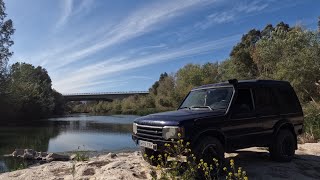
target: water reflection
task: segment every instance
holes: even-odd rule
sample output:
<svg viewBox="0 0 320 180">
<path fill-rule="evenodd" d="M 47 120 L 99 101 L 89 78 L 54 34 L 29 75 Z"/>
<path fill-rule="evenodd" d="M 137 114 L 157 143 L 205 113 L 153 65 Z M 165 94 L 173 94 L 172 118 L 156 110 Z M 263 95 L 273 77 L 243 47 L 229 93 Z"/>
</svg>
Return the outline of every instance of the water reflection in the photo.
<svg viewBox="0 0 320 180">
<path fill-rule="evenodd" d="M 75 150 L 80 146 L 82 150 L 95 150 L 99 151 L 103 150 L 110 151 L 115 151 L 132 149 L 136 149 L 136 147 L 131 139 L 132 123 L 137 116 L 128 116 L 124 115 L 114 116 L 91 116 L 80 114 L 82 115 L 76 115 L 58 118 L 54 118 L 18 126 L 0 126 L 0 172 L 11 170 L 21 164 L 20 160 L 16 162 L 2 157 L 3 154 L 11 153 L 14 149 L 19 148 L 23 149 L 30 148 L 40 151 L 59 152 L 71 151 Z"/>
</svg>

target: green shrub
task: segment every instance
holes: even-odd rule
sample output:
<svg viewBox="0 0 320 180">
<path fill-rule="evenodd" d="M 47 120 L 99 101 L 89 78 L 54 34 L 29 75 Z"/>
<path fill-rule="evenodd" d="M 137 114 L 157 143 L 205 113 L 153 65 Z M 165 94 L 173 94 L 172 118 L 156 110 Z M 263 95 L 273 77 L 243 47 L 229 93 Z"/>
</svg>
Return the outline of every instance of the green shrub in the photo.
<svg viewBox="0 0 320 180">
<path fill-rule="evenodd" d="M 241 167 L 236 168 L 233 159 L 230 160 L 230 166 L 221 169 L 218 160 L 214 158 L 212 164 L 205 162 L 201 159 L 197 160 L 195 156 L 191 151 L 189 142 L 185 143 L 181 138 L 176 143 L 174 142 L 171 144 L 165 144 L 165 149 L 163 154 L 158 155 L 158 157 L 151 156 L 147 158 L 147 154 L 144 154 L 144 157 L 149 159 L 152 164 L 157 164 L 156 168 L 152 167 L 151 174 L 153 180 L 159 179 L 163 180 L 180 179 L 184 180 L 195 179 L 207 179 L 205 180 L 219 179 L 222 173 L 226 173 L 225 179 L 230 180 L 248 180 L 247 176 L 246 171 L 243 171 Z M 222 170 L 224 172 L 219 172 Z"/>
<path fill-rule="evenodd" d="M 80 150 L 80 146 L 78 146 L 78 150 L 76 151 L 75 152 L 75 156 L 74 160 L 79 161 L 85 161 L 89 160 L 89 154 L 88 156 L 87 151 L 83 150 Z"/>
<path fill-rule="evenodd" d="M 304 115 L 305 119 L 304 124 L 304 131 L 307 136 L 310 136 L 314 138 L 315 139 L 320 139 L 320 106 L 314 101 L 305 105 L 303 109 L 304 109 Z"/>
</svg>

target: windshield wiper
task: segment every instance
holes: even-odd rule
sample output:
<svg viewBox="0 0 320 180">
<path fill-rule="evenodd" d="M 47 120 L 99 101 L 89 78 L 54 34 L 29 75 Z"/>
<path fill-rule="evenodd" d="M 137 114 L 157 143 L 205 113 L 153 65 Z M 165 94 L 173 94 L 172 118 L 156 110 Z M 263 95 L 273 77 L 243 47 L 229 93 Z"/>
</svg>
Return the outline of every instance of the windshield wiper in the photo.
<svg viewBox="0 0 320 180">
<path fill-rule="evenodd" d="M 192 106 L 189 108 L 208 108 L 210 110 L 214 110 L 209 106 Z"/>
</svg>

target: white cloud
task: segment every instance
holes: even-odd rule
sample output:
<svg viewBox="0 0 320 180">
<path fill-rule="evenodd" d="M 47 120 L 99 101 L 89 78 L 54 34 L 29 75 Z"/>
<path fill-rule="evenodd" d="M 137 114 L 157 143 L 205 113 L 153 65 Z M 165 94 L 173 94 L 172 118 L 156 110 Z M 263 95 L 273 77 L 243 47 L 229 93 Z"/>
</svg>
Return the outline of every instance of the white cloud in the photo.
<svg viewBox="0 0 320 180">
<path fill-rule="evenodd" d="M 213 41 L 196 43 L 189 44 L 184 47 L 175 49 L 171 49 L 170 51 L 164 51 L 151 55 L 138 58 L 130 57 L 131 56 L 125 57 L 114 58 L 106 60 L 97 64 L 91 65 L 75 71 L 68 75 L 64 76 L 64 78 L 54 83 L 54 87 L 63 93 L 70 92 L 70 91 L 75 92 L 84 91 L 92 85 L 92 83 L 98 82 L 98 84 L 104 84 L 104 82 L 99 80 L 102 76 L 106 79 L 111 78 L 116 73 L 123 73 L 129 70 L 153 64 L 169 61 L 176 58 L 181 58 L 209 51 L 211 51 L 225 47 L 235 43 L 242 35 L 235 35 L 232 36 Z M 112 83 L 108 84 L 108 86 L 113 84 Z M 81 86 L 81 88 L 78 87 Z"/>
<path fill-rule="evenodd" d="M 234 9 L 238 11 L 238 12 L 242 12 L 249 13 L 261 11 L 268 7 L 269 6 L 268 1 L 255 0 L 257 1 L 253 1 L 249 3 L 242 3 L 238 5 L 239 6 Z"/>
<path fill-rule="evenodd" d="M 165 48 L 167 47 L 167 45 L 163 43 L 161 43 L 157 45 L 152 45 L 141 47 L 140 47 L 133 49 L 129 50 L 129 53 L 132 54 L 140 53 L 140 54 L 146 51 L 151 50 Z"/>
<path fill-rule="evenodd" d="M 93 2 L 93 0 L 81 0 L 83 1 L 78 0 L 74 1 L 75 0 L 61 0 L 61 7 L 62 11 L 61 15 L 56 24 L 56 28 L 58 29 L 68 23 L 69 19 L 73 16 L 77 15 L 81 13 L 84 14 L 84 12 L 88 12 L 88 11 L 90 8 L 90 6 Z"/>
<path fill-rule="evenodd" d="M 228 11 L 228 12 L 215 13 L 208 15 L 205 21 L 197 23 L 195 26 L 196 27 L 198 27 L 202 29 L 206 29 L 211 26 L 215 24 L 225 23 L 228 22 L 232 21 L 235 17 L 235 14 L 231 12 Z"/>
<path fill-rule="evenodd" d="M 215 12 L 207 16 L 205 20 L 198 22 L 193 26 L 202 29 L 206 29 L 214 25 L 224 23 L 230 22 L 234 20 L 239 18 L 245 14 L 251 14 L 249 13 L 259 12 L 267 8 L 268 7 L 270 2 L 266 1 L 254 0 L 256 1 L 246 2 L 240 2 L 235 3 L 235 7 L 229 8 L 231 10 L 227 10 L 220 12 Z"/>
<path fill-rule="evenodd" d="M 101 50 L 112 46 L 132 39 L 152 31 L 153 30 L 158 28 L 163 23 L 167 22 L 173 18 L 186 12 L 187 11 L 205 4 L 214 2 L 215 1 L 201 0 L 185 0 L 181 1 L 163 1 L 155 3 L 151 5 L 146 6 L 128 15 L 127 18 L 122 21 L 118 24 L 113 26 L 111 31 L 105 32 L 104 36 L 100 38 L 101 40 L 93 43 L 89 42 L 83 48 L 75 49 L 69 53 L 64 54 L 62 59 L 61 56 L 52 58 L 56 61 L 58 60 L 61 63 L 51 62 L 53 61 L 47 63 L 52 67 L 59 68 L 66 65 L 84 58 L 94 54 Z"/>
<path fill-rule="evenodd" d="M 62 12 L 60 17 L 56 24 L 56 27 L 59 27 L 65 24 L 69 18 L 72 12 L 73 6 L 73 0 L 63 0 L 62 7 Z"/>
</svg>

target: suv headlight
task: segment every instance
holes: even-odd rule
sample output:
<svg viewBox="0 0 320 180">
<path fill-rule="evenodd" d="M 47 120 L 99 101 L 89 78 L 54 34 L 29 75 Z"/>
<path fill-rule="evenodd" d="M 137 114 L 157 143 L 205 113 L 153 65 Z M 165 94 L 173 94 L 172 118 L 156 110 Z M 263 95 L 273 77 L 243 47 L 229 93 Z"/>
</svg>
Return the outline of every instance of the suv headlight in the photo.
<svg viewBox="0 0 320 180">
<path fill-rule="evenodd" d="M 137 134 L 137 123 L 133 123 L 133 133 L 136 134 Z"/>
<path fill-rule="evenodd" d="M 179 138 L 178 134 L 182 135 L 181 136 L 180 138 L 183 138 L 184 136 L 184 128 L 176 126 L 164 126 L 162 130 L 162 134 L 163 138 L 167 140 L 170 139 L 177 139 Z"/>
</svg>

